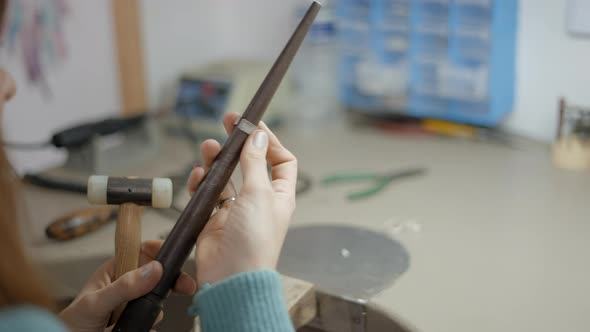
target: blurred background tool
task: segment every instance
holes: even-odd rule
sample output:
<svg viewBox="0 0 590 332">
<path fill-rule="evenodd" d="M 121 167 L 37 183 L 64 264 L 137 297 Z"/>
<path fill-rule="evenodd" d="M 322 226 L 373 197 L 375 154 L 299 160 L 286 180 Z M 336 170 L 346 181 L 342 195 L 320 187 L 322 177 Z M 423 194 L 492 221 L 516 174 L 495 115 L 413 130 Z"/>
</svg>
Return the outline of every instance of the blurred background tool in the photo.
<svg viewBox="0 0 590 332">
<path fill-rule="evenodd" d="M 156 155 L 159 147 L 159 133 L 154 122 L 145 113 L 140 115 L 107 117 L 99 120 L 87 121 L 56 131 L 46 142 L 34 143 L 26 143 L 1 141 L 6 148 L 31 150 L 52 147 L 67 150 L 67 158 L 62 168 L 69 171 L 82 174 L 103 173 L 111 173 L 123 168 L 136 167 Z"/>
<path fill-rule="evenodd" d="M 357 200 L 367 198 L 373 196 L 381 191 L 392 182 L 404 178 L 422 175 L 427 171 L 423 168 L 416 168 L 387 174 L 363 173 L 346 173 L 329 176 L 322 179 L 322 184 L 329 185 L 338 183 L 367 182 L 373 182 L 373 186 L 361 191 L 351 193 L 347 196 L 349 200 Z"/>
<path fill-rule="evenodd" d="M 590 169 L 590 109 L 568 104 L 564 98 L 561 98 L 559 102 L 557 134 L 557 138 L 552 148 L 553 160 L 554 164 L 558 167 L 569 170 L 586 170 Z"/>
<path fill-rule="evenodd" d="M 431 119 L 422 119 L 422 126 L 425 130 L 434 134 L 450 137 L 470 139 L 477 141 L 489 142 L 512 147 L 515 147 L 515 143 L 511 138 L 511 136 L 507 133 L 495 128 L 483 127 L 458 123 L 443 120 Z"/>
<path fill-rule="evenodd" d="M 201 136 L 226 138 L 226 134 L 221 122 L 223 115 L 229 112 L 242 112 L 243 107 L 248 103 L 256 91 L 256 87 L 264 78 L 272 63 L 261 61 L 255 61 L 235 58 L 219 61 L 209 62 L 184 72 L 177 83 L 175 100 L 174 115 L 170 120 Z M 269 106 L 265 122 L 270 126 L 281 122 L 290 101 L 291 91 L 290 81 L 286 80 L 278 89 L 275 97 Z"/>
<path fill-rule="evenodd" d="M 392 117 L 387 120 L 374 120 L 375 126 L 389 133 L 414 136 L 412 135 L 436 135 L 446 137 L 462 139 L 498 144 L 510 147 L 516 147 L 515 136 L 496 128 L 483 127 L 435 119 L 424 119 L 400 116 Z"/>
<path fill-rule="evenodd" d="M 111 117 L 96 121 L 90 121 L 78 124 L 55 132 L 49 141 L 37 143 L 10 142 L 4 141 L 1 143 L 6 147 L 10 149 L 32 150 L 41 149 L 52 146 L 59 148 L 76 148 L 87 144 L 93 139 L 98 136 L 105 136 L 127 130 L 141 125 L 146 117 L 145 113 L 128 117 Z"/>
<path fill-rule="evenodd" d="M 118 215 L 117 209 L 112 207 L 98 207 L 96 208 L 87 208 L 78 210 L 61 217 L 49 224 L 46 229 L 46 234 L 48 238 L 61 241 L 70 240 L 90 233 L 98 229 L 102 226 L 116 219 Z"/>
<path fill-rule="evenodd" d="M 149 119 L 143 114 L 129 118 L 120 118 L 108 119 L 87 125 L 78 126 L 66 131 L 62 132 L 63 140 L 70 144 L 55 145 L 67 149 L 67 159 L 63 168 L 82 173 L 91 173 L 109 174 L 119 170 L 137 166 L 156 156 L 159 148 L 159 133 L 154 122 Z M 70 143 L 66 138 L 74 141 Z"/>
</svg>

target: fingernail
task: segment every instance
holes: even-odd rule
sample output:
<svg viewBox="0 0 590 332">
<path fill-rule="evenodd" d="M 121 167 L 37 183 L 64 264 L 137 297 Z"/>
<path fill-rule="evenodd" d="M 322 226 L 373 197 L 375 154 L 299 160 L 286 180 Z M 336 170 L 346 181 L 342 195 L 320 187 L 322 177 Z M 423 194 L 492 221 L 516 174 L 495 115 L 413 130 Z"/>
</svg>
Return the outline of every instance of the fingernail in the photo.
<svg viewBox="0 0 590 332">
<path fill-rule="evenodd" d="M 268 142 L 268 136 L 266 132 L 264 131 L 260 131 L 256 132 L 253 142 L 254 146 L 260 149 L 265 149 Z"/>
<path fill-rule="evenodd" d="M 155 263 L 153 262 L 151 262 L 141 267 L 140 272 L 141 276 L 145 279 L 147 279 L 150 275 L 153 269 Z"/>
<path fill-rule="evenodd" d="M 194 168 L 202 167 L 201 166 L 201 164 L 197 162 L 196 164 L 195 162 Z"/>
</svg>

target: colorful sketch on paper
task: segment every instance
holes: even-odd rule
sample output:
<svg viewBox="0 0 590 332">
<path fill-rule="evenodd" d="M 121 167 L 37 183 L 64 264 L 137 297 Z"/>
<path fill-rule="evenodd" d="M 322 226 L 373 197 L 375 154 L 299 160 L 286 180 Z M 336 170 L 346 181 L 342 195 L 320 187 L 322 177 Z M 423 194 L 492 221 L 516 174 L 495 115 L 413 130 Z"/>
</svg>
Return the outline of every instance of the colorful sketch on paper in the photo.
<svg viewBox="0 0 590 332">
<path fill-rule="evenodd" d="M 64 22 L 70 11 L 67 0 L 10 0 L 4 30 L 3 40 L 10 55 L 19 56 L 29 81 L 41 87 L 48 96 L 50 92 L 47 79 L 47 72 L 48 68 L 58 65 L 66 59 L 67 52 L 64 37 Z"/>
</svg>

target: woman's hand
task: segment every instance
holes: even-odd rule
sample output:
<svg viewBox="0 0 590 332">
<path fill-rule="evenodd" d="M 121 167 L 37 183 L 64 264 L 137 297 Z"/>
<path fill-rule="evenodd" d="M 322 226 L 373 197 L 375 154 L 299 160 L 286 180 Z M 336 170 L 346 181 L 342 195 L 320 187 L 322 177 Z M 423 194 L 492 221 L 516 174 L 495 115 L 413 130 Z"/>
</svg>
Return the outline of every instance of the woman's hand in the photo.
<svg viewBox="0 0 590 332">
<path fill-rule="evenodd" d="M 206 283 L 215 283 L 235 274 L 242 272 L 264 269 L 275 269 L 292 214 L 295 208 L 295 196 L 297 173 L 297 161 L 293 154 L 283 147 L 275 135 L 261 122 L 259 129 L 248 138 L 241 153 L 240 164 L 242 172 L 243 182 L 240 192 L 236 193 L 231 183 L 226 188 L 220 199 L 236 197 L 235 201 L 223 204 L 212 216 L 197 240 L 195 257 L 197 270 L 197 283 L 199 287 Z M 205 168 L 198 166 L 193 169 L 188 182 L 189 191 L 194 192 L 205 175 L 206 170 L 211 164 L 221 149 L 220 144 L 213 140 L 207 140 L 200 146 Z M 240 116 L 236 113 L 226 114 L 223 120 L 227 133 L 232 132 L 234 121 Z M 271 165 L 271 179 L 267 169 Z"/>
<path fill-rule="evenodd" d="M 154 261 L 163 241 L 147 241 L 142 246 L 140 258 L 140 268 L 126 273 L 118 279 L 114 281 L 114 259 L 110 259 L 97 270 L 86 284 L 73 302 L 58 315 L 73 332 L 104 332 L 112 311 L 116 309 L 121 304 L 140 297 L 146 294 L 153 289 L 162 276 L 162 268 L 161 263 Z M 174 290 L 180 294 L 192 295 L 195 291 L 195 281 L 184 272 L 178 279 Z M 161 316 L 158 321 L 162 320 Z"/>
</svg>

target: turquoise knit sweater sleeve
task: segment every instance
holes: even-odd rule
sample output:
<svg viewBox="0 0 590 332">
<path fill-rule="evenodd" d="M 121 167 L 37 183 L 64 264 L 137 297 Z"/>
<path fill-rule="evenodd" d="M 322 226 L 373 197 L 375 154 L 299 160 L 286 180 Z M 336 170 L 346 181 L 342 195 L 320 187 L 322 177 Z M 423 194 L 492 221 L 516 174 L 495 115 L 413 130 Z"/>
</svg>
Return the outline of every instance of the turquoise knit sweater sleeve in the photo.
<svg viewBox="0 0 590 332">
<path fill-rule="evenodd" d="M 192 315 L 199 314 L 203 332 L 294 332 L 283 297 L 279 274 L 273 271 L 256 271 L 236 275 L 214 285 L 205 285 L 201 291 L 194 297 L 194 302 L 189 311 Z M 68 330 L 61 321 L 52 314 L 44 310 L 32 307 L 23 306 L 0 310 L 0 331 L 23 332 L 64 332 Z"/>
<path fill-rule="evenodd" d="M 278 272 L 264 270 L 238 274 L 213 285 L 206 285 L 195 295 L 193 304 L 189 310 L 190 315 L 200 315 L 200 320 L 202 332 L 290 332 L 294 331 L 283 296 L 280 278 Z"/>
<path fill-rule="evenodd" d="M 7 308 L 0 311 L 0 331 L 23 332 L 35 332 L 39 331 L 48 332 L 64 332 L 68 330 L 65 326 L 56 316 L 45 310 L 29 306 L 18 306 L 20 307 Z"/>
</svg>

